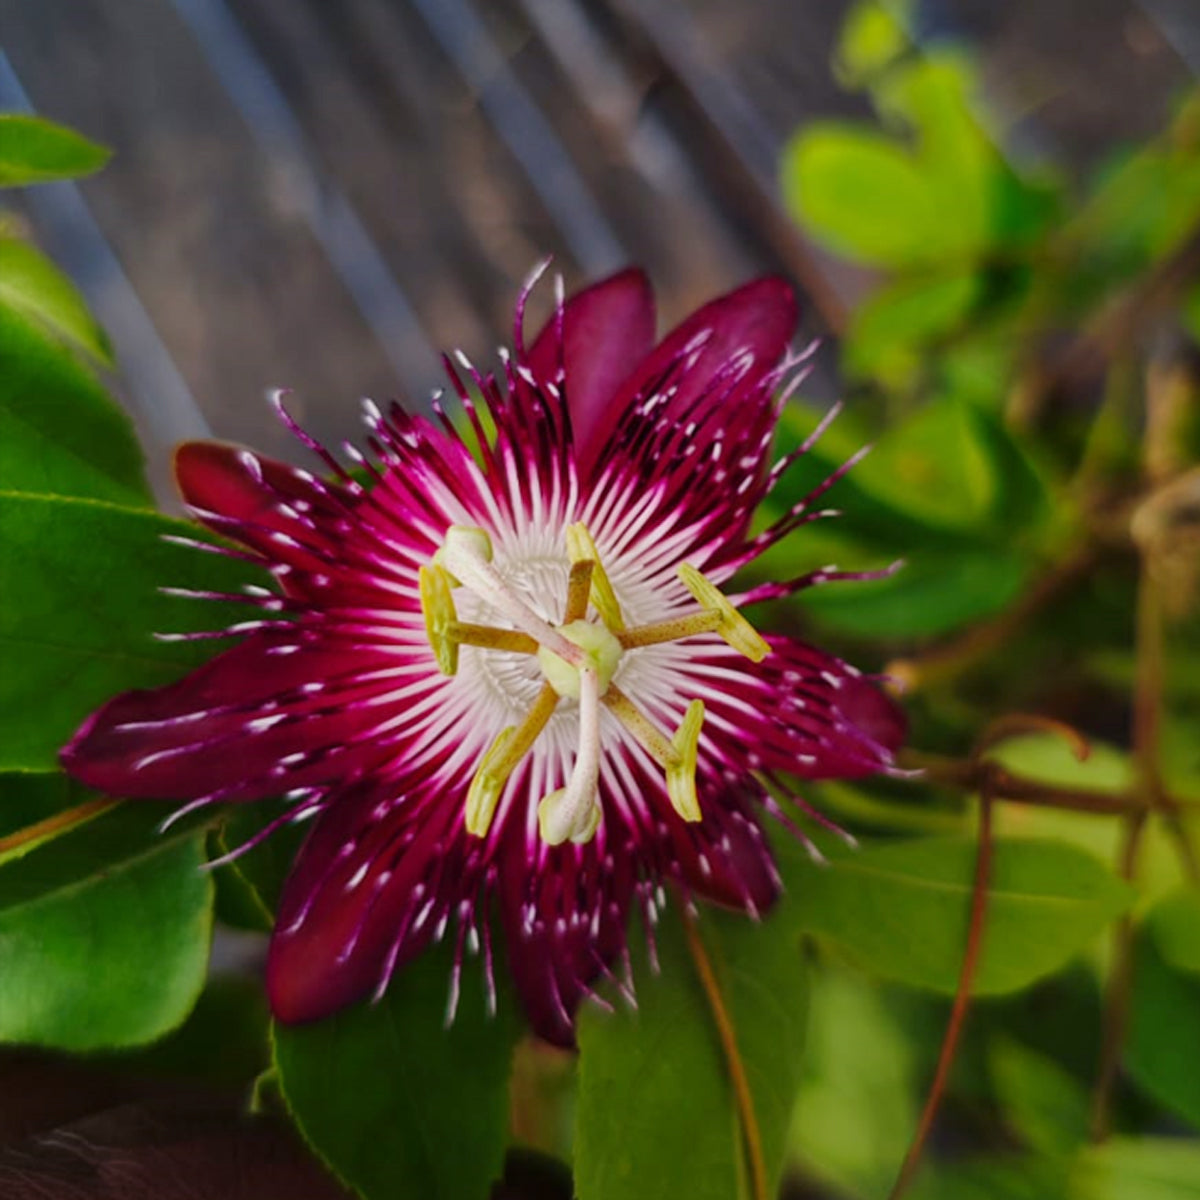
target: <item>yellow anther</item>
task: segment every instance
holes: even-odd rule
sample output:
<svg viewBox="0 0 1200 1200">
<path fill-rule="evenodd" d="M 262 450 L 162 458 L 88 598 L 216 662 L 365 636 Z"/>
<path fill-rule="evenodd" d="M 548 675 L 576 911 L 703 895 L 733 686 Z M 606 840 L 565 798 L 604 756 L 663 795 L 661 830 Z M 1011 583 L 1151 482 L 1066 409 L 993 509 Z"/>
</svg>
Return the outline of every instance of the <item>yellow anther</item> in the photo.
<svg viewBox="0 0 1200 1200">
<path fill-rule="evenodd" d="M 556 707 L 558 696 L 548 684 L 543 686 L 532 708 L 520 726 L 511 726 L 501 731 L 481 760 L 469 786 L 465 808 L 465 827 L 471 835 L 485 837 L 491 825 L 502 792 L 512 772 L 532 747 Z"/>
<path fill-rule="evenodd" d="M 457 616 L 451 590 L 451 580 L 448 572 L 436 563 L 429 566 L 421 566 L 418 575 L 420 601 L 428 638 L 436 659 L 439 670 L 450 677 L 456 673 L 458 664 L 458 644 L 452 633 L 457 623 Z"/>
<path fill-rule="evenodd" d="M 509 762 L 508 750 L 517 727 L 513 726 L 502 730 L 483 757 L 469 786 L 465 808 L 465 823 L 468 833 L 480 837 L 487 835 L 502 791 L 514 764 Z"/>
<path fill-rule="evenodd" d="M 683 563 L 678 568 L 678 576 L 702 608 L 719 616 L 720 620 L 716 630 L 730 646 L 755 663 L 761 662 L 770 652 L 770 646 L 728 600 L 719 589 L 709 582 L 701 572 L 689 563 Z"/>
<path fill-rule="evenodd" d="M 626 628 L 617 598 L 605 571 L 594 542 L 584 522 L 578 522 L 567 527 L 566 536 L 568 553 L 572 563 L 590 561 L 594 564 L 591 582 L 590 599 L 606 626 L 615 633 Z"/>
<path fill-rule="evenodd" d="M 696 787 L 696 774 L 698 754 L 698 743 L 705 713 L 703 701 L 695 698 L 689 705 L 683 720 L 671 741 L 671 745 L 677 760 L 666 767 L 666 776 L 668 795 L 672 805 L 682 819 L 689 822 L 699 822 L 702 818 Z"/>
</svg>

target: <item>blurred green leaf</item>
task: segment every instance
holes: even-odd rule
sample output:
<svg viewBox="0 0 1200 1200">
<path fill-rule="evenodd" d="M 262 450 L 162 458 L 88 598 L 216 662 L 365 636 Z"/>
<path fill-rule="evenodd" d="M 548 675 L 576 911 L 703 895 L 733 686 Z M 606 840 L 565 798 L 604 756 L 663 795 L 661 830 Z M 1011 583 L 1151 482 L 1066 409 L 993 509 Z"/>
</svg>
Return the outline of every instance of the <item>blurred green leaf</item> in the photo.
<svg viewBox="0 0 1200 1200">
<path fill-rule="evenodd" d="M 999 178 L 998 154 L 971 110 L 971 94 L 976 85 L 971 59 L 946 46 L 939 46 L 881 79 L 874 93 L 883 115 L 902 118 L 915 132 L 922 176 L 941 219 L 938 244 L 941 258 L 973 258 L 995 241 L 994 199 Z"/>
<path fill-rule="evenodd" d="M 184 668 L 211 657 L 219 642 L 157 642 L 153 632 L 220 627 L 222 619 L 243 620 L 249 615 L 244 607 L 163 596 L 157 588 L 167 585 L 232 591 L 259 575 L 249 565 L 162 541 L 164 534 L 194 535 L 195 528 L 152 514 L 90 500 L 41 497 L 0 492 L 0 649 L 5 664 L 0 674 L 0 770 L 54 770 L 58 749 L 90 710 L 125 688 L 158 686 L 178 677 Z"/>
<path fill-rule="evenodd" d="M 136 507 L 150 507 L 152 503 L 144 477 L 142 455 L 130 422 L 81 363 L 36 328 L 29 317 L 0 305 L 0 480 L 5 490 L 64 496 L 85 496 Z"/>
<path fill-rule="evenodd" d="M 802 594 L 798 603 L 827 629 L 873 639 L 901 639 L 929 637 L 951 631 L 1004 609 L 1021 591 L 1030 573 L 1025 557 L 1008 551 L 962 550 L 956 553 L 934 554 L 919 552 L 894 575 L 877 581 L 855 581 L 822 585 Z"/>
<path fill-rule="evenodd" d="M 928 1163 L 919 1175 L 917 1183 L 906 1195 L 912 1200 L 1063 1200 L 1067 1169 L 1061 1161 L 1030 1155 L 993 1155 L 976 1157 L 966 1162 Z"/>
<path fill-rule="evenodd" d="M 669 908 L 655 934 L 662 971 L 638 973 L 636 1012 L 619 999 L 612 1015 L 585 1006 L 579 1021 L 580 1066 L 575 1151 L 576 1189 L 579 1200 L 638 1200 L 650 1196 L 687 1196 L 691 1200 L 723 1200 L 740 1194 L 746 1168 L 734 1095 L 710 1008 L 686 948 L 678 917 Z M 704 911 L 699 928 L 728 1008 L 755 1105 L 772 1194 L 777 1190 L 794 1096 L 798 1087 L 806 1009 L 805 971 L 795 935 L 795 907 L 787 900 L 759 925 L 713 909 Z M 635 946 L 634 962 L 644 960 Z"/>
<path fill-rule="evenodd" d="M 863 86 L 906 51 L 910 44 L 907 31 L 895 12 L 873 0 L 860 0 L 851 9 L 844 21 L 834 61 L 834 69 L 840 81 L 847 86 Z M 909 6 L 895 4 L 896 9 Z"/>
<path fill-rule="evenodd" d="M 111 152 L 106 148 L 63 126 L 42 118 L 3 112 L 0 116 L 0 186 L 16 186 L 88 175 L 100 169 L 109 159 Z"/>
<path fill-rule="evenodd" d="M 1139 1138 L 1115 1138 L 1102 1144 L 1089 1147 L 1081 1153 L 1072 1171 L 1068 1200 L 1195 1200 L 1200 1194 L 1200 1141 L 1144 1136 Z"/>
<path fill-rule="evenodd" d="M 945 232 L 954 225 L 953 215 L 940 211 L 920 164 L 894 141 L 854 125 L 824 122 L 810 125 L 787 146 L 783 160 L 783 188 L 786 201 L 803 225 L 814 235 L 840 253 L 872 266 L 901 267 L 938 262 L 955 239 Z"/>
<path fill-rule="evenodd" d="M 791 1152 L 808 1171 L 853 1196 L 872 1197 L 885 1195 L 907 1150 L 918 1116 L 916 1049 L 877 984 L 831 966 L 813 972 L 811 1006 L 804 1071 L 789 1138 Z"/>
<path fill-rule="evenodd" d="M 948 333 L 962 321 L 979 294 L 979 281 L 976 273 L 956 271 L 946 274 L 939 273 L 905 275 L 881 288 L 854 311 L 842 348 L 842 365 L 849 375 L 859 377 L 877 377 L 890 384 L 904 383 L 916 368 L 920 353 L 931 341 Z"/>
<path fill-rule="evenodd" d="M 465 988 L 453 1025 L 444 1028 L 453 947 L 445 945 L 425 952 L 398 972 L 379 1002 L 363 1003 L 313 1024 L 273 1027 L 274 1057 L 286 1103 L 308 1142 L 334 1171 L 368 1200 L 486 1200 L 492 1181 L 501 1177 L 508 1126 L 508 1076 L 518 1027 L 511 998 L 502 997 L 498 1016 L 488 1016 L 474 988 Z M 464 982 L 477 983 L 479 972 L 471 970 Z"/>
<path fill-rule="evenodd" d="M 1080 762 L 1065 738 L 1047 732 L 1033 733 L 1005 739 L 989 752 L 989 757 L 1026 778 L 1052 786 L 1088 788 L 1117 794 L 1129 788 L 1133 781 L 1133 769 L 1128 752 L 1099 740 L 1091 740 L 1088 756 Z"/>
<path fill-rule="evenodd" d="M 835 941 L 856 962 L 885 977 L 948 994 L 956 990 L 963 957 L 977 850 L 974 843 L 949 836 L 870 846 L 858 851 L 836 850 L 834 861 L 822 866 L 790 847 L 781 858 L 788 889 L 805 898 L 800 917 L 809 931 Z M 1015 991 L 1056 970 L 1091 944 L 1103 928 L 1133 903 L 1134 891 L 1090 856 L 1065 844 L 1027 840 L 995 844 L 983 947 L 973 990 L 980 995 Z"/>
<path fill-rule="evenodd" d="M 998 1036 L 989 1047 L 988 1063 L 996 1101 L 1005 1121 L 1018 1133 L 1029 1148 L 1049 1156 L 1068 1153 L 1084 1143 L 1089 1133 L 1089 1097 L 1085 1088 L 1058 1062 L 1010 1037 Z"/>
<path fill-rule="evenodd" d="M 1200 980 L 1175 968 L 1165 957 L 1158 936 L 1156 907 L 1136 943 L 1129 1033 L 1123 1055 L 1124 1065 L 1140 1089 L 1200 1129 L 1200 1072 L 1195 1067 L 1200 1058 Z"/>
<path fill-rule="evenodd" d="M 1176 969 L 1200 975 L 1200 894 L 1192 888 L 1176 890 L 1158 902 L 1147 918 L 1148 924 L 1157 946 L 1165 961 Z"/>
<path fill-rule="evenodd" d="M 212 884 L 204 871 L 204 834 L 195 830 L 158 838 L 154 829 L 164 814 L 160 806 L 125 805 L 0 868 L 0 1040 L 79 1051 L 135 1045 L 151 1041 L 180 1024 L 191 1009 L 204 984 L 211 931 Z"/>
<path fill-rule="evenodd" d="M 87 351 L 106 365 L 112 365 L 112 348 L 106 334 L 92 316 L 74 284 L 47 258 L 33 247 L 18 239 L 0 238 L 0 303 L 31 316 L 56 336 Z"/>
</svg>

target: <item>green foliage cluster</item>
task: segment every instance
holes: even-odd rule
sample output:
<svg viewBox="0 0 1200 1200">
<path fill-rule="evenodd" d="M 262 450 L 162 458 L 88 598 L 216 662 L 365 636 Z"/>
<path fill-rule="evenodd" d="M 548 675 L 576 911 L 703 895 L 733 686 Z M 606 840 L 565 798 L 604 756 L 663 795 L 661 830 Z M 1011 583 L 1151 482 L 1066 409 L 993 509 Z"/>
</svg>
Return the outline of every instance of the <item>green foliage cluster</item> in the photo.
<svg viewBox="0 0 1200 1200">
<path fill-rule="evenodd" d="M 910 693 L 914 778 L 806 787 L 805 796 L 860 838 L 855 851 L 817 831 L 823 865 L 782 834 L 775 841 L 787 894 L 763 921 L 668 910 L 649 945 L 632 945 L 637 1008 L 612 989 L 581 1015 L 578 1056 L 567 1058 L 523 1039 L 511 996 L 488 1016 L 479 972 L 468 964 L 456 1023 L 443 1029 L 448 963 L 435 951 L 405 968 L 385 998 L 310 1027 L 269 1030 L 260 996 L 205 976 L 212 923 L 266 930 L 297 834 L 286 830 L 213 874 L 199 866 L 246 840 L 267 817 L 247 809 L 154 830 L 159 813 L 85 794 L 56 772 L 56 749 L 89 711 L 115 692 L 170 680 L 208 652 L 192 643 L 153 641 L 149 632 L 211 627 L 221 614 L 157 591 L 162 584 L 230 591 L 251 580 L 244 565 L 162 541 L 183 527 L 153 512 L 133 431 L 96 376 L 111 350 L 72 284 L 9 226 L 0 228 L 0 1044 L 123 1055 L 179 1078 L 233 1082 L 260 1108 L 285 1110 L 334 1174 L 369 1200 L 485 1197 L 512 1144 L 570 1163 L 579 1200 L 664 1196 L 764 1198 L 801 1179 L 814 1195 L 866 1200 L 887 1195 L 917 1125 L 984 894 L 974 1004 L 941 1112 L 939 1145 L 906 1193 L 919 1200 L 1184 1200 L 1200 1188 L 1200 904 L 1193 848 L 1200 791 L 1197 715 L 1195 342 L 1200 335 L 1200 103 L 1188 102 L 1162 137 L 1117 159 L 1082 192 L 1044 165 L 1013 165 L 980 119 L 972 61 L 955 47 L 915 47 L 894 10 L 865 2 L 852 11 L 837 58 L 840 76 L 874 103 L 880 123 L 810 125 L 790 145 L 782 168 L 785 197 L 807 234 L 870 271 L 876 284 L 845 322 L 840 355 L 855 403 L 788 476 L 775 502 L 782 512 L 869 440 L 874 451 L 828 494 L 845 516 L 810 527 L 770 569 L 777 578 L 825 565 L 870 571 L 902 556 L 906 569 L 875 581 L 815 587 L 771 616 L 882 663 Z M 28 184 L 95 171 L 106 152 L 45 120 L 0 116 L 0 185 Z M 786 412 L 780 443 L 790 448 L 819 418 L 799 404 Z M 991 812 L 982 877 L 976 814 Z M 1093 743 L 1079 762 L 1067 724 Z"/>
</svg>

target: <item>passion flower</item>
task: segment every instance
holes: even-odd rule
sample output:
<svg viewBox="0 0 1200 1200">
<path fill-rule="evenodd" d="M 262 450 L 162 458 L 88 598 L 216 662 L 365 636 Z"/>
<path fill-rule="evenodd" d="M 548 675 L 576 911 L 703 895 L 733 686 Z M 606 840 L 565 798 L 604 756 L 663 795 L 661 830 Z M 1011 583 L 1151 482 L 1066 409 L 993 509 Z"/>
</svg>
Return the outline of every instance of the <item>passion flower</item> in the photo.
<svg viewBox="0 0 1200 1200">
<path fill-rule="evenodd" d="M 452 1013 L 463 954 L 482 948 L 493 998 L 491 915 L 498 915 L 510 969 L 535 1031 L 568 1045 L 579 1000 L 624 952 L 631 908 L 652 922 L 668 890 L 761 914 L 780 887 L 759 819 L 780 809 L 772 794 L 799 779 L 861 776 L 888 768 L 903 725 L 891 703 L 851 666 L 794 639 L 758 634 L 741 609 L 829 577 L 828 570 L 729 596 L 723 590 L 738 570 L 824 512 L 814 506 L 831 479 L 768 529 L 752 532 L 753 512 L 806 446 L 770 465 L 777 416 L 800 360 L 787 356 L 796 316 L 792 289 L 778 278 L 764 278 L 707 304 L 655 345 L 653 296 L 643 273 L 629 269 L 564 300 L 529 348 L 522 337 L 526 288 L 516 309 L 515 351 L 496 377 L 446 363 L 464 412 L 462 423 L 367 405 L 368 449 L 347 469 L 279 412 L 329 472 L 319 476 L 221 443 L 187 443 L 176 453 L 176 478 L 193 515 L 271 573 L 273 585 L 239 597 L 260 611 L 227 632 L 241 641 L 174 685 L 119 695 L 87 720 L 61 754 L 65 767 L 88 785 L 118 796 L 186 800 L 185 808 L 284 796 L 281 822 L 316 819 L 286 883 L 269 952 L 267 980 L 273 1012 L 286 1023 L 319 1018 L 369 993 L 381 994 L 397 969 L 433 939 L 455 938 Z"/>
</svg>

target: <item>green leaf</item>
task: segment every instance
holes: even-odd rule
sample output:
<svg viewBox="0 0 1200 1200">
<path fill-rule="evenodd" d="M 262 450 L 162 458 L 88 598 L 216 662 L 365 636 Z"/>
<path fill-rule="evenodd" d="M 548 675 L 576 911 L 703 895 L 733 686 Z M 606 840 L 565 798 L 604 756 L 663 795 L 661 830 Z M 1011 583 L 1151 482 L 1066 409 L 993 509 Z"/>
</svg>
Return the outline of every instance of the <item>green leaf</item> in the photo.
<svg viewBox="0 0 1200 1200">
<path fill-rule="evenodd" d="M 850 11 L 843 24 L 834 65 L 839 81 L 848 86 L 863 86 L 906 51 L 910 44 L 906 29 L 894 13 L 873 0 L 859 0 Z"/>
<path fill-rule="evenodd" d="M 1118 1138 L 1088 1148 L 1079 1156 L 1071 1175 L 1069 1200 L 1195 1200 L 1200 1193 L 1200 1142 L 1175 1138 L 1142 1136 L 1138 1138 Z"/>
<path fill-rule="evenodd" d="M 950 836 L 871 846 L 857 852 L 838 850 L 829 865 L 819 865 L 789 846 L 780 857 L 789 890 L 804 898 L 801 917 L 808 930 L 836 942 L 857 962 L 880 975 L 947 994 L 956 992 L 964 950 L 977 850 L 975 843 Z M 1064 844 L 1030 840 L 995 844 L 982 953 L 973 990 L 980 995 L 1013 992 L 1058 969 L 1090 945 L 1104 927 L 1133 903 L 1134 891 L 1086 853 Z"/>
<path fill-rule="evenodd" d="M 1200 1075 L 1195 1066 L 1200 1057 L 1200 980 L 1175 968 L 1165 955 L 1157 937 L 1157 906 L 1149 918 L 1150 929 L 1136 942 L 1129 1032 L 1123 1055 L 1125 1067 L 1140 1089 L 1200 1130 Z"/>
<path fill-rule="evenodd" d="M 226 865 L 217 870 L 218 910 L 222 918 L 237 927 L 264 930 L 272 928 L 284 884 L 309 829 L 309 825 L 288 823 Z M 214 833 L 216 846 L 214 857 L 225 855 L 245 845 L 270 822 L 278 818 L 282 810 L 268 803 L 232 806 L 223 814 L 219 828 Z"/>
<path fill-rule="evenodd" d="M 977 274 L 959 272 L 903 276 L 880 289 L 854 311 L 842 349 L 842 363 L 848 374 L 858 377 L 876 377 L 893 384 L 906 381 L 919 365 L 921 352 L 935 339 L 945 336 L 961 323 L 981 291 Z"/>
<path fill-rule="evenodd" d="M 620 999 L 611 1015 L 586 1006 L 579 1019 L 580 1068 L 575 1151 L 576 1187 L 579 1200 L 638 1200 L 650 1196 L 687 1196 L 691 1200 L 723 1200 L 743 1194 L 746 1167 L 734 1093 L 708 1001 L 687 950 L 678 916 L 669 909 L 655 934 L 661 973 L 638 972 L 636 1012 Z M 771 1195 L 777 1191 L 793 1100 L 798 1086 L 806 1006 L 803 961 L 795 938 L 795 907 L 785 901 L 759 926 L 731 914 L 705 909 L 699 927 L 732 1023 L 757 1115 Z M 635 947 L 634 962 L 644 958 Z"/>
<path fill-rule="evenodd" d="M 254 615 L 243 607 L 164 596 L 157 590 L 160 584 L 231 591 L 259 575 L 248 565 L 162 541 L 162 534 L 194 534 L 194 528 L 153 514 L 87 500 L 27 496 L 0 492 L 0 653 L 5 667 L 0 673 L 0 770 L 54 770 L 57 751 L 88 712 L 120 690 L 165 684 L 221 649 L 222 642 L 160 642 L 153 632 L 219 628 L 223 620 L 243 620 Z"/>
<path fill-rule="evenodd" d="M 502 1170 L 508 1121 L 508 1078 L 517 1025 L 510 998 L 502 996 L 499 1015 L 489 1018 L 473 988 L 466 988 L 452 1027 L 443 1029 L 451 964 L 449 945 L 425 952 L 397 973 L 384 998 L 375 1004 L 361 1004 L 319 1022 L 298 1026 L 274 1025 L 274 1056 L 284 1097 L 304 1136 L 333 1170 L 368 1200 L 485 1200 Z M 465 982 L 475 982 L 479 973 L 470 971 Z"/>
<path fill-rule="evenodd" d="M 963 550 L 956 553 L 915 553 L 898 572 L 884 579 L 830 584 L 808 590 L 799 597 L 799 605 L 827 628 L 846 634 L 875 639 L 923 638 L 950 632 L 1003 609 L 1023 590 L 1031 567 L 1023 555 L 999 550 Z M 856 566 L 844 559 L 838 565 Z"/>
<path fill-rule="evenodd" d="M 1147 919 L 1156 944 L 1165 961 L 1178 970 L 1200 975 L 1200 894 L 1191 888 L 1178 890 L 1163 898 L 1150 913 Z"/>
<path fill-rule="evenodd" d="M 998 1036 L 989 1047 L 989 1066 L 995 1097 L 1001 1111 L 1031 1149 L 1052 1156 L 1072 1151 L 1087 1140 L 1089 1128 L 1089 1100 L 1086 1090 L 1060 1063 L 1010 1037 Z"/>
<path fill-rule="evenodd" d="M 211 931 L 212 883 L 204 872 L 204 833 L 193 831 L 159 839 L 153 831 L 164 814 L 158 806 L 126 805 L 0 868 L 0 1040 L 79 1052 L 147 1043 L 174 1028 L 187 1016 L 204 984 Z"/>
<path fill-rule="evenodd" d="M 135 507 L 149 507 L 152 502 L 143 472 L 142 454 L 130 422 L 85 367 L 36 328 L 28 316 L 0 307 L 0 480 L 5 490 L 65 496 L 84 496 Z"/>
<path fill-rule="evenodd" d="M 41 253 L 21 240 L 0 238 L 0 304 L 28 314 L 57 336 L 80 347 L 107 365 L 113 365 L 112 348 L 106 334 L 92 316 L 74 284 Z"/>
<path fill-rule="evenodd" d="M 916 1049 L 893 1007 L 876 982 L 825 964 L 812 977 L 812 998 L 803 1078 L 794 1112 L 789 1141 L 791 1152 L 813 1173 L 851 1195 L 871 1197 L 886 1195 L 910 1142 L 918 1118 Z"/>
<path fill-rule="evenodd" d="M 941 211 L 917 161 L 891 140 L 853 125 L 825 122 L 809 126 L 786 147 L 783 160 L 783 187 L 786 204 L 810 233 L 837 251 L 871 266 L 900 267 L 937 262 L 942 258 L 947 215 Z"/>
<path fill-rule="evenodd" d="M 109 159 L 111 152 L 106 148 L 63 126 L 41 118 L 11 113 L 0 114 L 0 186 L 15 186 L 87 175 L 99 170 Z"/>
<path fill-rule="evenodd" d="M 85 801 L 89 795 L 81 786 L 60 771 L 18 772 L 0 775 L 0 837 L 16 832 Z"/>
</svg>

